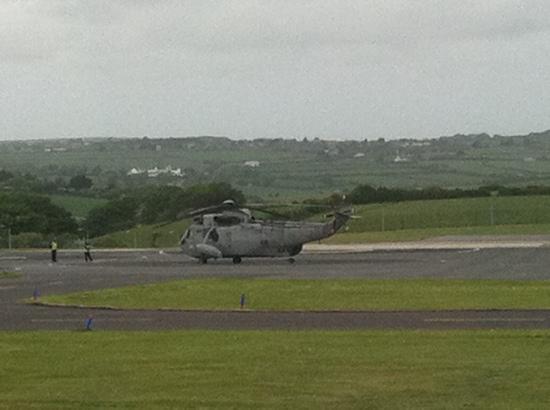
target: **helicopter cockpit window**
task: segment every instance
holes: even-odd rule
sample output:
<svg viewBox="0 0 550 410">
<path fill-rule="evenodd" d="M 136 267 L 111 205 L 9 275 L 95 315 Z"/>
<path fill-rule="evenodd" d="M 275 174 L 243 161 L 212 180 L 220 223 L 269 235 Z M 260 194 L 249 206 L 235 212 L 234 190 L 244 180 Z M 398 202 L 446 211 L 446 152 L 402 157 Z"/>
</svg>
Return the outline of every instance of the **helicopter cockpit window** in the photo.
<svg viewBox="0 0 550 410">
<path fill-rule="evenodd" d="M 242 218 L 238 217 L 239 216 L 227 215 L 222 215 L 224 216 L 219 216 L 215 217 L 215 221 L 217 225 L 222 226 L 228 226 L 237 225 L 243 222 Z"/>
<path fill-rule="evenodd" d="M 188 228 L 184 233 L 181 238 L 180 243 L 182 245 L 186 242 L 184 241 L 190 237 L 190 231 Z"/>
<path fill-rule="evenodd" d="M 209 232 L 208 236 L 212 241 L 217 242 L 219 239 L 219 235 L 216 230 L 217 229 L 211 229 Z"/>
</svg>

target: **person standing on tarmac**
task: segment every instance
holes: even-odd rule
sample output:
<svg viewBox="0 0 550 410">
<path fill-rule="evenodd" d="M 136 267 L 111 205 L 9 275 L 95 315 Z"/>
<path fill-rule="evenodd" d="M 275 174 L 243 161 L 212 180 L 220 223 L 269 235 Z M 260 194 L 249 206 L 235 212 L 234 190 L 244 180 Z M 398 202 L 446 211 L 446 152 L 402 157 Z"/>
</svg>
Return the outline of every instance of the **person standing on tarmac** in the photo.
<svg viewBox="0 0 550 410">
<path fill-rule="evenodd" d="M 51 254 L 51 261 L 53 262 L 57 262 L 57 253 L 58 245 L 56 239 L 52 240 L 50 244 Z"/>
<path fill-rule="evenodd" d="M 85 262 L 89 262 L 88 261 L 92 262 L 93 260 L 92 256 L 91 255 L 91 247 L 89 243 L 89 242 L 86 241 L 84 244 L 84 252 Z"/>
</svg>

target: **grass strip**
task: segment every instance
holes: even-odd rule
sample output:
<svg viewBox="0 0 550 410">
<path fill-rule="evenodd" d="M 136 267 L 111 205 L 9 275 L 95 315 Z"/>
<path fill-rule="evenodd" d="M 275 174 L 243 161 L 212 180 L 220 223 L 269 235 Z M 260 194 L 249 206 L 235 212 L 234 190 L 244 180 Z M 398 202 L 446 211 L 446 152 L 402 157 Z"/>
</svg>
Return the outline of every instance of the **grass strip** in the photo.
<svg viewBox="0 0 550 410">
<path fill-rule="evenodd" d="M 464 331 L 430 332 L 368 331 L 358 332 L 320 331 L 296 332 L 268 331 L 217 332 L 213 331 L 138 332 L 6 332 L 0 333 L 0 376 L 2 380 L 0 408 L 148 408 L 294 408 L 458 409 L 463 408 L 495 409 L 500 408 L 549 408 L 550 376 L 546 360 L 550 355 L 550 331 Z"/>
<path fill-rule="evenodd" d="M 247 309 L 288 311 L 297 310 L 429 310 L 452 309 L 525 309 L 550 308 L 550 281 L 456 280 L 422 279 L 392 280 L 344 279 L 303 280 L 299 279 L 285 280 L 249 279 L 192 279 L 153 284 L 49 296 L 43 298 L 42 302 L 90 306 L 102 306 L 149 309 L 160 308 L 183 309 L 239 309 L 241 294 L 245 294 L 245 305 Z"/>
</svg>

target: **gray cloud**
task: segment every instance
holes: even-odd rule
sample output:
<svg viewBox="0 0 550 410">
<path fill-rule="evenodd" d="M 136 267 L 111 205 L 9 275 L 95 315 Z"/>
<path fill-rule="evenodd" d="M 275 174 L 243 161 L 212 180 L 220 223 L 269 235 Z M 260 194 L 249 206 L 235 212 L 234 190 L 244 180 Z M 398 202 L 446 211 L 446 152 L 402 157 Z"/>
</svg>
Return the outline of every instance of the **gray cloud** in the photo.
<svg viewBox="0 0 550 410">
<path fill-rule="evenodd" d="M 507 0 L 481 1 L 281 1 L 60 1 L 4 0 L 0 17 L 0 108 L 5 115 L 0 120 L 0 138 L 72 135 L 176 135 L 221 134 L 238 137 L 303 135 L 342 138 L 413 136 L 434 136 L 448 133 L 481 131 L 509 133 L 548 128 L 550 99 L 543 91 L 548 87 L 550 59 L 550 2 L 536 0 L 528 2 Z"/>
</svg>

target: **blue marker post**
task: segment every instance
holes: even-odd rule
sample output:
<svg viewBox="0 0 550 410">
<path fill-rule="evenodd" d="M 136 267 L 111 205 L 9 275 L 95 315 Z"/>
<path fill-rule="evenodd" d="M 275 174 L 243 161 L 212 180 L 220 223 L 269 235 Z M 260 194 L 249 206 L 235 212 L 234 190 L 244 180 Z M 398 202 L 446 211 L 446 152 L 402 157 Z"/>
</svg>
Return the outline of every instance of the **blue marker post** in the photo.
<svg viewBox="0 0 550 410">
<path fill-rule="evenodd" d="M 241 293 L 240 300 L 240 308 L 243 309 L 245 305 L 246 300 L 244 292 L 242 295 Z"/>
<path fill-rule="evenodd" d="M 86 319 L 85 324 L 85 326 L 87 331 L 91 331 L 92 329 L 93 318 L 94 317 L 90 316 Z"/>
</svg>

